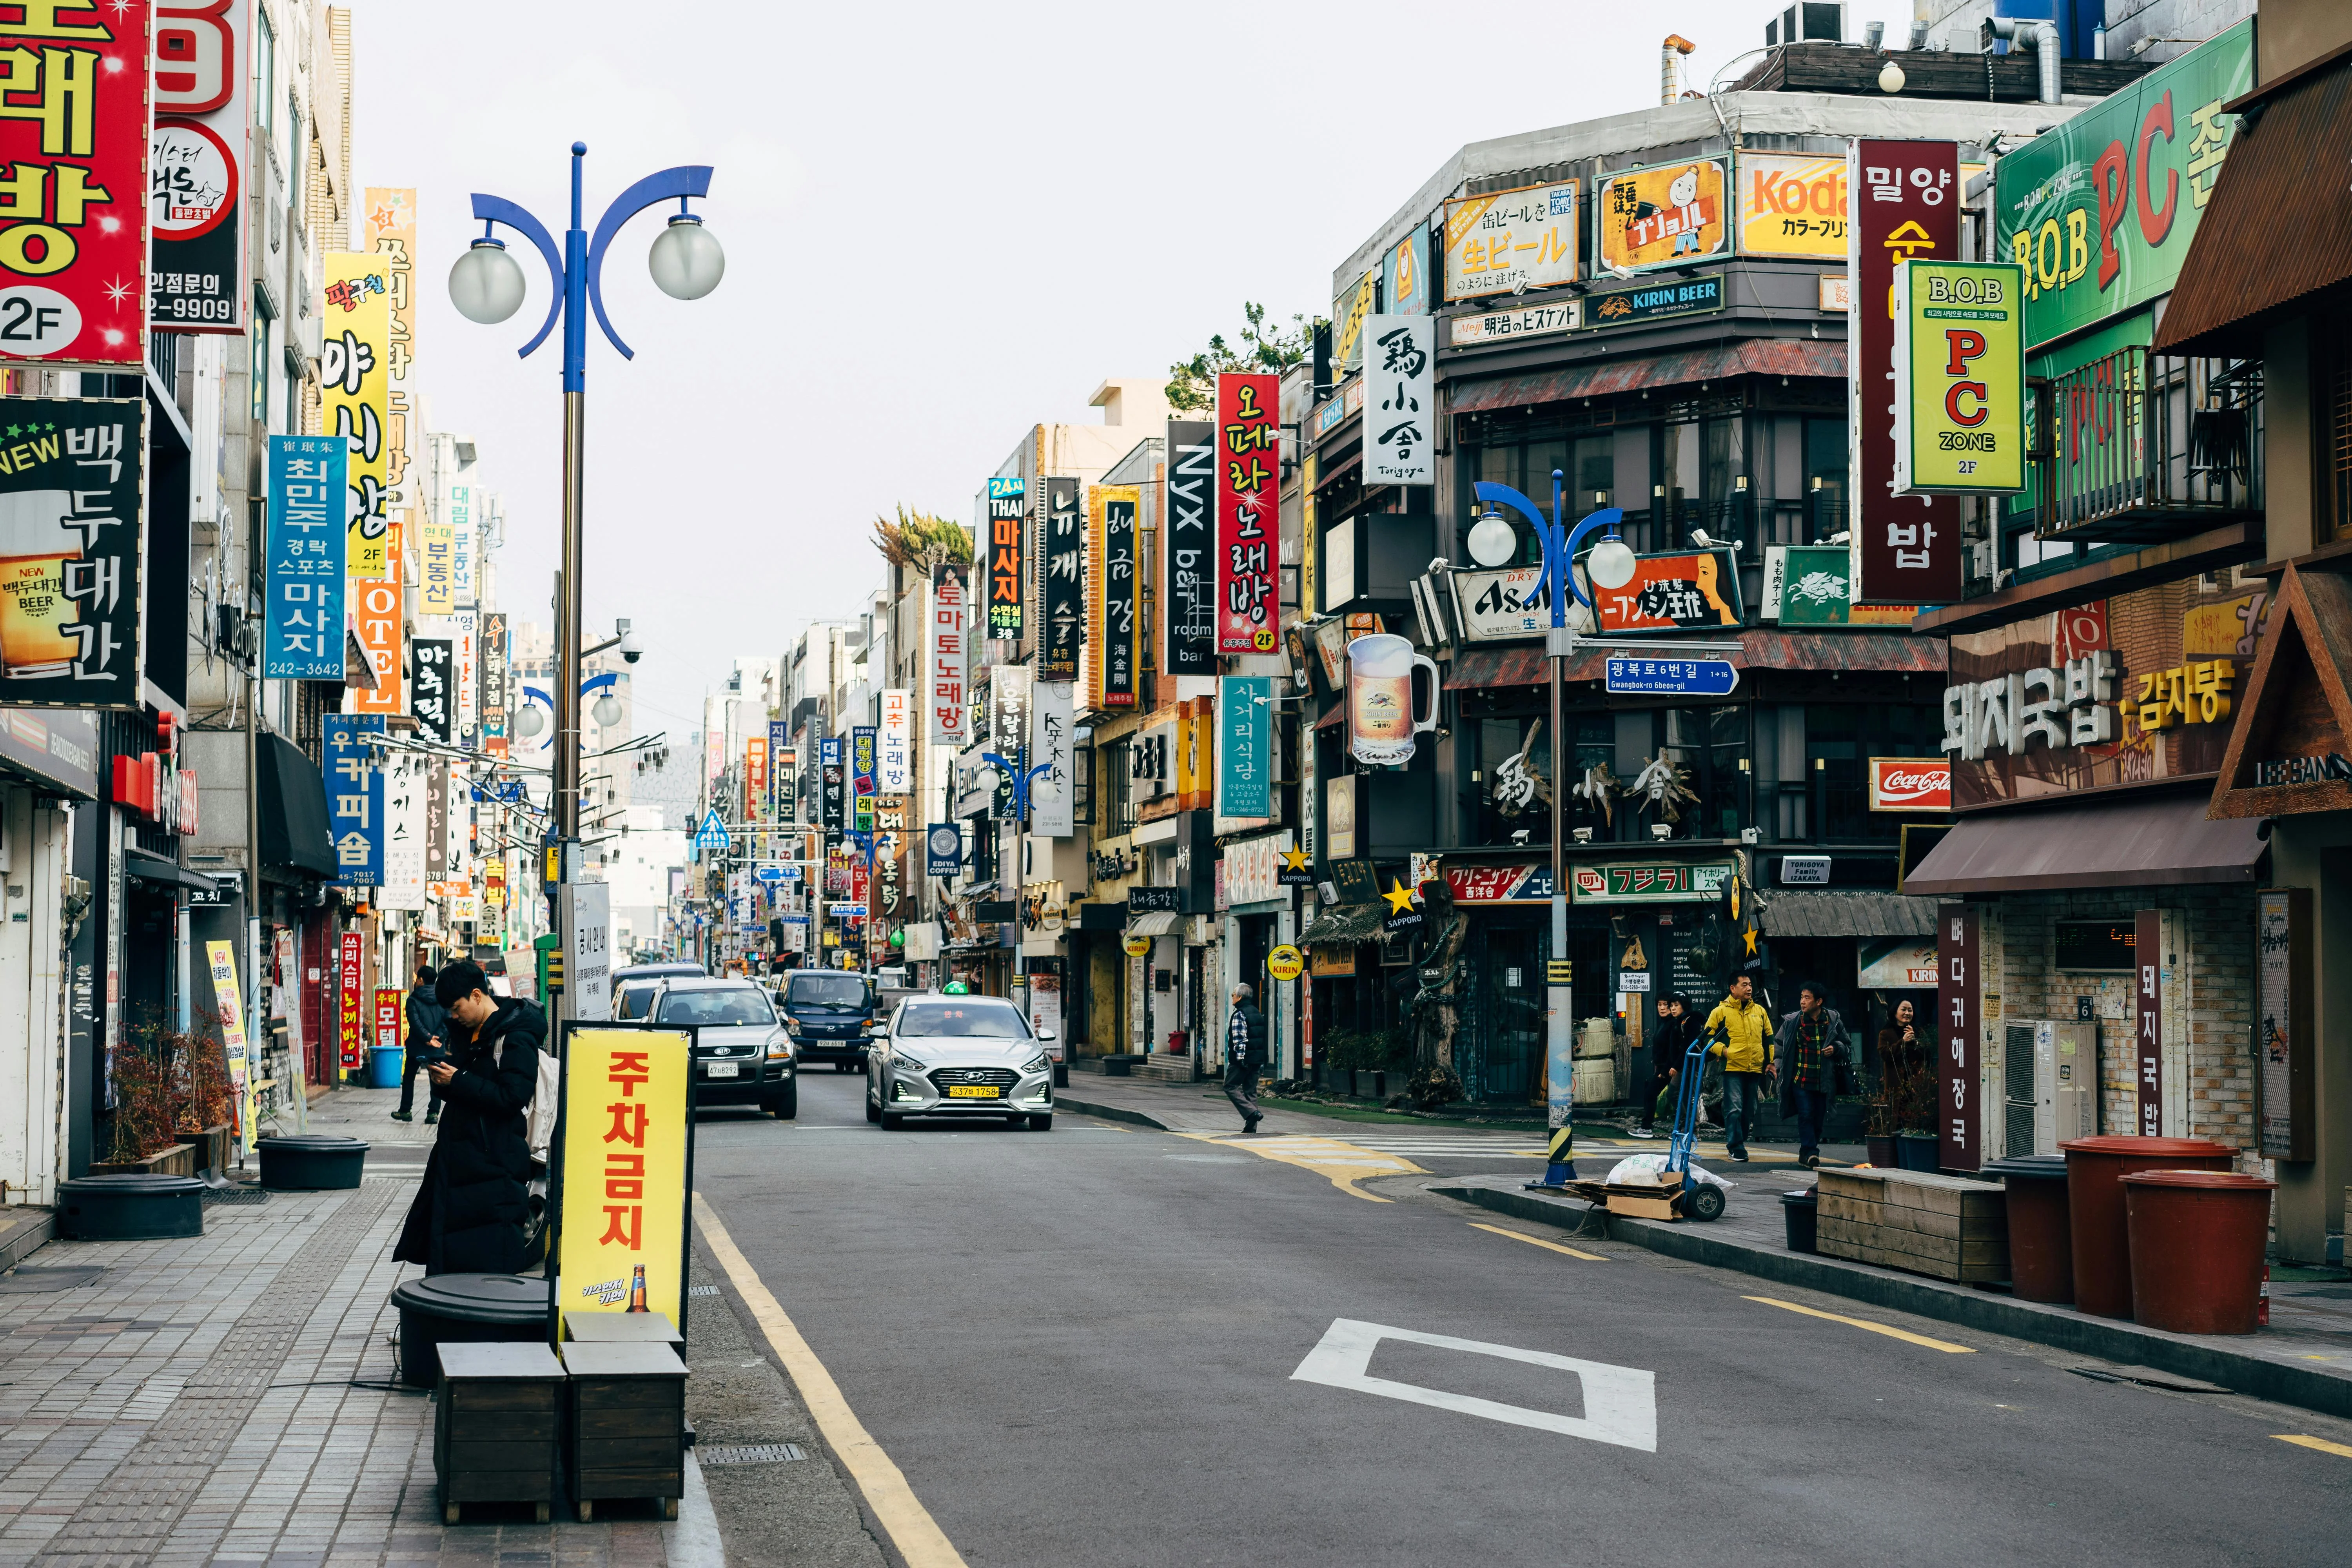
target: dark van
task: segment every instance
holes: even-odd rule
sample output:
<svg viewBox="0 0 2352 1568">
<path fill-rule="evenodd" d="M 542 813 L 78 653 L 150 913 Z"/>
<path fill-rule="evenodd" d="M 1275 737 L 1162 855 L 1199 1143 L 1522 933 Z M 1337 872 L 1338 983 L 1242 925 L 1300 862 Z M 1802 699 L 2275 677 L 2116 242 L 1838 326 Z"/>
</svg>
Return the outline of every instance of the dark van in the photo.
<svg viewBox="0 0 2352 1568">
<path fill-rule="evenodd" d="M 838 1071 L 865 1071 L 868 1032 L 876 1026 L 876 991 L 865 974 L 855 972 L 800 969 L 786 973 L 777 999 L 800 1061 L 804 1065 L 831 1061 Z"/>
</svg>

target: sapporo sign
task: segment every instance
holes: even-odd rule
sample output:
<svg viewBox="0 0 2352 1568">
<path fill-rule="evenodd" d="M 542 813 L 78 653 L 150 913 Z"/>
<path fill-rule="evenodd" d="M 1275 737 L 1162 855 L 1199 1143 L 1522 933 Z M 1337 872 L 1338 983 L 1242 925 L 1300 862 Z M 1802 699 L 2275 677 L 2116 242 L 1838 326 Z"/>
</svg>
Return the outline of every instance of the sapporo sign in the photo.
<svg viewBox="0 0 2352 1568">
<path fill-rule="evenodd" d="M 687 1214 L 693 1141 L 689 1079 L 693 1037 L 690 1030 L 567 1026 L 557 1170 L 558 1194 L 556 1334 L 564 1317 L 609 1312 L 660 1311 L 683 1332 L 687 1255 Z"/>
<path fill-rule="evenodd" d="M 2012 264 L 1912 259 L 1895 271 L 1895 381 L 1900 409 L 1895 430 L 1895 489 L 1901 494 L 2014 493 L 2024 489 L 2025 374 L 2021 300 L 2023 269 Z"/>
</svg>

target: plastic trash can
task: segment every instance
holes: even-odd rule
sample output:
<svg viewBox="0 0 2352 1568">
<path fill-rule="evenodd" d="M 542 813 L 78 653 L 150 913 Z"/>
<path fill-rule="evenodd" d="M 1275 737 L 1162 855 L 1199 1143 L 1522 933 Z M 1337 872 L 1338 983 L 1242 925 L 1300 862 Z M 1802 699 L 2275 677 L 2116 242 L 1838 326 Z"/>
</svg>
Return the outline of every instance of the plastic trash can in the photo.
<svg viewBox="0 0 2352 1568">
<path fill-rule="evenodd" d="M 2123 1175 L 2147 1170 L 2185 1168 L 2226 1171 L 2236 1162 L 2236 1150 L 2207 1140 L 2121 1135 L 2104 1135 L 2061 1142 L 2066 1162 L 2074 1303 L 2082 1312 L 2124 1320 L 2132 1318 L 2132 1282 Z"/>
<path fill-rule="evenodd" d="M 403 1384 L 415 1387 L 435 1387 L 441 1373 L 438 1346 L 444 1342 L 545 1342 L 548 1333 L 552 1283 L 547 1279 L 482 1273 L 455 1273 L 425 1277 L 402 1283 L 390 1292 L 390 1301 L 401 1313 L 399 1361 Z"/>
<path fill-rule="evenodd" d="M 362 1184 L 365 1157 L 372 1145 L 359 1139 L 324 1134 L 294 1134 L 262 1138 L 257 1141 L 260 1185 L 270 1190 L 354 1190 Z"/>
<path fill-rule="evenodd" d="M 1782 1194 L 1780 1200 L 1783 1209 L 1788 1250 L 1812 1255 L 1817 1252 L 1818 1194 L 1813 1188 Z"/>
<path fill-rule="evenodd" d="M 2071 1303 L 2074 1295 L 2066 1160 L 2062 1156 L 2033 1155 L 1987 1162 L 1979 1174 L 2002 1180 L 2005 1194 L 2012 1292 L 2018 1299 L 2046 1303 Z"/>
<path fill-rule="evenodd" d="M 396 1046 L 388 1047 L 379 1047 L 370 1048 L 367 1087 L 381 1089 L 395 1089 L 401 1088 L 405 1052 L 404 1047 Z"/>
<path fill-rule="evenodd" d="M 2250 1334 L 2255 1331 L 2263 1268 L 2267 1245 L 2273 1180 L 2240 1173 L 2191 1169 L 2146 1171 L 2124 1175 L 2135 1320 L 2143 1326 L 2177 1332 L 2206 1334 Z"/>
<path fill-rule="evenodd" d="M 201 1237 L 204 1233 L 202 1201 L 206 1184 L 189 1176 L 128 1173 L 67 1179 L 58 1184 L 56 1230 L 61 1237 L 83 1240 L 151 1239 Z"/>
</svg>

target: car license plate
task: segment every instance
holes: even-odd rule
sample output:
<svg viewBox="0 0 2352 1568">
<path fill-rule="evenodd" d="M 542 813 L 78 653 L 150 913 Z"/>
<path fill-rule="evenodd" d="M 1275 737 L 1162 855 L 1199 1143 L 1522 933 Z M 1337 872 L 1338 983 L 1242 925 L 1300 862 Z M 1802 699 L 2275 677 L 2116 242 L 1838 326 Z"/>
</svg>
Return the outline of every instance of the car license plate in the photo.
<svg viewBox="0 0 2352 1568">
<path fill-rule="evenodd" d="M 707 1077 L 717 1078 L 735 1078 L 740 1076 L 740 1064 L 730 1062 L 712 1062 L 706 1065 Z"/>
<path fill-rule="evenodd" d="M 994 1086 L 967 1085 L 954 1085 L 948 1088 L 947 1092 L 950 1098 L 993 1099 L 1002 1098 L 1002 1090 Z"/>
</svg>

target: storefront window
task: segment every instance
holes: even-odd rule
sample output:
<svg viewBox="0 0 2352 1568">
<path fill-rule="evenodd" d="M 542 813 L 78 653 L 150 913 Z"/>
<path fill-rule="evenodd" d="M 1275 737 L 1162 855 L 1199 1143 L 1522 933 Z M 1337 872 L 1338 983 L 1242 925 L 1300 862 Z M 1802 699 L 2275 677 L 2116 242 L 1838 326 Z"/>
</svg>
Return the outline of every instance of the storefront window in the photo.
<svg viewBox="0 0 2352 1568">
<path fill-rule="evenodd" d="M 1739 706 L 1711 709 L 1668 709 L 1661 711 L 1662 753 L 1682 769 L 1684 785 L 1696 795 L 1696 802 L 1682 802 L 1675 837 L 1737 837 L 1744 820 L 1748 777 L 1739 765 L 1748 754 L 1749 709 Z M 1664 820 L 1662 814 L 1651 812 L 1646 820 Z"/>
<path fill-rule="evenodd" d="M 1810 705 L 1806 710 L 1807 749 L 1812 763 L 1819 837 L 1825 841 L 1890 840 L 1899 838 L 1901 820 L 1896 815 L 1869 811 L 1867 765 L 1870 757 L 1931 757 L 1940 755 L 1940 720 L 1935 710 L 1916 704 Z"/>
<path fill-rule="evenodd" d="M 1473 797 L 1467 816 L 1468 842 L 1479 844 L 1548 846 L 1549 839 L 1549 788 L 1552 773 L 1552 752 L 1547 718 L 1520 716 L 1478 719 L 1475 722 Z M 1574 792 L 1588 770 L 1613 763 L 1614 721 L 1609 714 L 1584 714 L 1567 716 L 1570 737 L 1565 821 L 1570 828 L 1591 826 L 1601 840 L 1614 837 L 1601 808 Z"/>
<path fill-rule="evenodd" d="M 1809 418 L 1804 424 L 1806 504 L 1809 511 L 1810 542 L 1821 543 L 1845 528 L 1845 492 L 1849 469 L 1848 432 L 1843 419 Z"/>
</svg>

